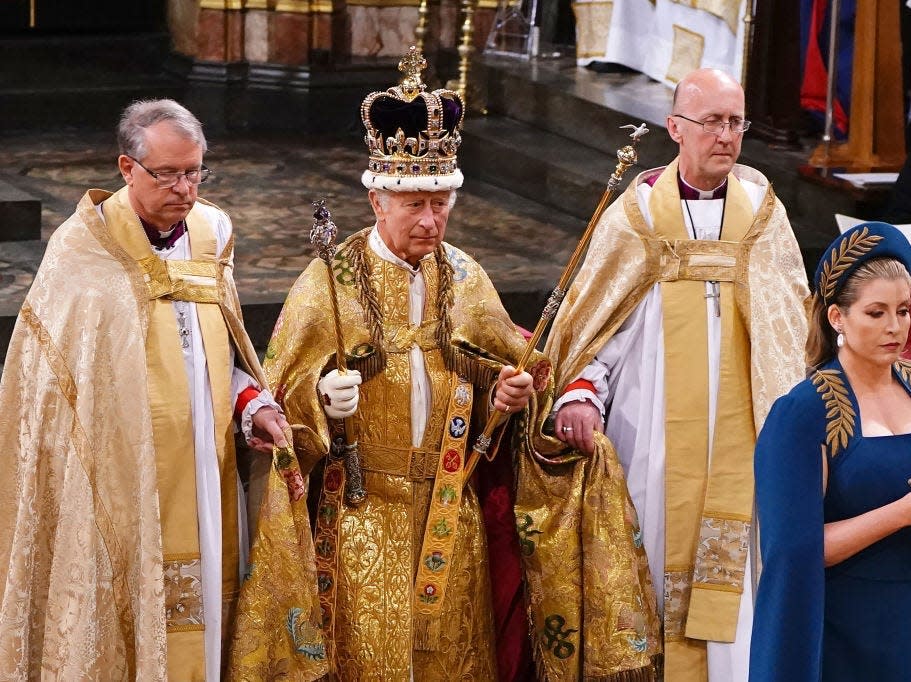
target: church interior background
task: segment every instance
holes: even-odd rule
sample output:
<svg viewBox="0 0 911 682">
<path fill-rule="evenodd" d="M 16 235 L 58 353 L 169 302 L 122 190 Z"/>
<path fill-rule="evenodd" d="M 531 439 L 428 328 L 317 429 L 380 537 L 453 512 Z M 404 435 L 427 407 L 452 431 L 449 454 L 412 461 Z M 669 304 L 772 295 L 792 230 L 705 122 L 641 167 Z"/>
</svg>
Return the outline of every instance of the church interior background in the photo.
<svg viewBox="0 0 911 682">
<path fill-rule="evenodd" d="M 654 131 L 641 144 L 639 170 L 665 164 L 675 151 L 663 130 L 672 97 L 673 68 L 656 78 L 621 63 L 637 49 L 649 55 L 651 36 L 633 35 L 619 60 L 610 50 L 598 60 L 598 42 L 618 27 L 635 1 L 659 12 L 677 0 L 523 0 L 304 0 L 166 0 L 124 3 L 113 0 L 0 0 L 0 354 L 5 353 L 10 331 L 49 237 L 88 187 L 118 188 L 114 127 L 121 108 L 134 99 L 167 96 L 183 102 L 203 120 L 211 145 L 206 160 L 216 175 L 201 193 L 231 213 L 237 236 L 236 274 L 247 323 L 256 344 L 264 345 L 288 288 L 313 255 L 307 241 L 314 198 L 326 198 L 344 237 L 372 219 L 359 179 L 366 160 L 358 105 L 366 93 L 396 83 L 398 58 L 418 40 L 429 62 L 425 82 L 464 89 L 469 107 L 459 159 L 466 179 L 446 237 L 476 257 L 489 273 L 516 321 L 531 327 L 595 206 L 627 135 L 619 126 L 644 122 Z M 744 141 L 741 160 L 769 176 L 790 215 L 806 263 L 812 263 L 837 232 L 833 213 L 877 219 L 889 198 L 890 184 L 855 187 L 832 176 L 837 169 L 897 171 L 903 162 L 907 58 L 901 49 L 911 12 L 904 3 L 870 2 L 877 14 L 844 0 L 839 18 L 840 42 L 838 143 L 850 133 L 844 122 L 859 97 L 856 73 L 870 73 L 873 101 L 884 101 L 883 88 L 899 98 L 898 113 L 875 110 L 869 167 L 852 169 L 850 160 L 819 166 L 820 114 L 807 111 L 806 56 L 820 39 L 825 60 L 827 24 L 809 21 L 830 4 L 821 0 L 702 0 L 694 4 L 720 7 L 748 57 L 735 65 L 747 88 L 747 115 L 755 123 Z M 693 38 L 680 30 L 683 40 L 671 48 L 680 68 L 694 65 Z M 852 40 L 870 30 L 892 52 L 867 55 Z M 894 79 L 886 80 L 887 64 L 899 65 Z"/>
</svg>

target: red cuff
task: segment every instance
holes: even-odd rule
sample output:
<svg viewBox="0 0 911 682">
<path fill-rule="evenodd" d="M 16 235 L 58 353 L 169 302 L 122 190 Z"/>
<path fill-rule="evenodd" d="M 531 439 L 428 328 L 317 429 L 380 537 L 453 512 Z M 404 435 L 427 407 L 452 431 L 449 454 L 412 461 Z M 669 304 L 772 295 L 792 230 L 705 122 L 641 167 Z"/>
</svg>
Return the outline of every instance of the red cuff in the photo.
<svg viewBox="0 0 911 682">
<path fill-rule="evenodd" d="M 258 397 L 261 391 L 254 387 L 248 387 L 239 394 L 236 402 L 234 414 L 236 420 L 240 423 L 244 410 L 250 401 Z"/>
<path fill-rule="evenodd" d="M 563 395 L 571 391 L 580 389 L 589 391 L 593 394 L 598 395 L 592 382 L 584 379 L 578 379 L 567 385 L 563 392 Z"/>
</svg>

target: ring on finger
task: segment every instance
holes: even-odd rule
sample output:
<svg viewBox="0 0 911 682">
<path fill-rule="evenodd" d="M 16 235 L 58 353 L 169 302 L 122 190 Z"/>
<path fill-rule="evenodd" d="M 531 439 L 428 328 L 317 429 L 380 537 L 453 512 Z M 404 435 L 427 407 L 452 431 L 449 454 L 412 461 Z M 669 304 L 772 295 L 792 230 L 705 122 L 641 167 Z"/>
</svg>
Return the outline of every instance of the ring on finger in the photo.
<svg viewBox="0 0 911 682">
<path fill-rule="evenodd" d="M 562 426 L 561 429 L 563 433 L 565 433 L 573 431 L 573 427 L 569 426 Z"/>
</svg>

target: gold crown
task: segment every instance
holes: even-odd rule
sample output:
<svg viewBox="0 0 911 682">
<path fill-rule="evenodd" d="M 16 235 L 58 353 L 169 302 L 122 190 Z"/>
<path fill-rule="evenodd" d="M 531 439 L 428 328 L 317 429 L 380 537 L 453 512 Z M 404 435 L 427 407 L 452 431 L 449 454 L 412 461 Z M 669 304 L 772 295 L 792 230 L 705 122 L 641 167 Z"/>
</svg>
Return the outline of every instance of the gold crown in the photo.
<svg viewBox="0 0 911 682">
<path fill-rule="evenodd" d="M 368 170 L 362 176 L 362 183 L 369 188 L 403 191 L 435 191 L 460 187 L 463 179 L 457 164 L 457 151 L 461 141 L 460 132 L 464 116 L 464 105 L 457 93 L 444 89 L 428 92 L 420 74 L 426 67 L 426 59 L 413 45 L 397 66 L 405 75 L 398 86 L 369 94 L 361 104 L 361 115 L 366 131 L 365 139 L 369 152 Z"/>
</svg>

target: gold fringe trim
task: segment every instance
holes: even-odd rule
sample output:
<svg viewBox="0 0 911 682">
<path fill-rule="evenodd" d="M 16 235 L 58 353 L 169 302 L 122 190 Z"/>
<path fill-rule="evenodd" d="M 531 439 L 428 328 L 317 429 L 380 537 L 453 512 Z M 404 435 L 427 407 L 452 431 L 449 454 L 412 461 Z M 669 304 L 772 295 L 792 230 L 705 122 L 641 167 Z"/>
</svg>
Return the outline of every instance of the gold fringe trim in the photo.
<svg viewBox="0 0 911 682">
<path fill-rule="evenodd" d="M 384 348 L 384 338 L 382 326 L 382 312 L 376 293 L 370 284 L 370 272 L 364 254 L 366 246 L 367 236 L 371 227 L 356 234 L 350 238 L 346 251 L 354 273 L 357 298 L 363 309 L 366 325 L 371 337 L 374 353 L 363 359 L 358 359 L 354 361 L 355 368 L 361 372 L 363 381 L 367 381 L 382 371 L 386 365 L 386 356 Z"/>
<path fill-rule="evenodd" d="M 582 679 L 586 682 L 655 682 L 659 679 L 657 669 L 654 662 L 647 666 L 635 669 L 623 671 L 610 675 L 604 676 L 584 676 Z"/>
<path fill-rule="evenodd" d="M 380 373 L 384 369 L 386 362 L 385 352 L 373 350 L 375 351 L 365 356 L 346 356 L 348 367 L 360 372 L 364 382 Z"/>
<path fill-rule="evenodd" d="M 413 645 L 415 650 L 424 651 L 439 651 L 441 628 L 441 623 L 439 617 L 414 616 L 413 621 Z"/>
<path fill-rule="evenodd" d="M 459 345 L 450 344 L 447 348 L 449 358 L 448 369 L 477 387 L 487 387 L 494 383 L 503 365 L 499 363 L 495 365 L 487 364 L 480 356 L 472 354 Z"/>
<path fill-rule="evenodd" d="M 486 354 L 483 350 L 463 341 L 453 344 L 451 311 L 454 304 L 454 270 L 441 244 L 433 252 L 438 271 L 439 283 L 436 305 L 439 322 L 436 334 L 436 340 L 443 355 L 445 365 L 447 369 L 469 380 L 473 385 L 483 387 L 493 383 L 505 362 Z M 371 338 L 372 352 L 362 356 L 348 356 L 349 366 L 361 372 L 364 382 L 384 371 L 387 362 L 382 324 L 383 318 L 377 294 L 370 284 L 370 270 L 364 255 L 369 229 L 355 234 L 348 240 L 344 254 L 349 260 L 354 276 L 357 298 L 363 310 L 365 323 Z"/>
</svg>

